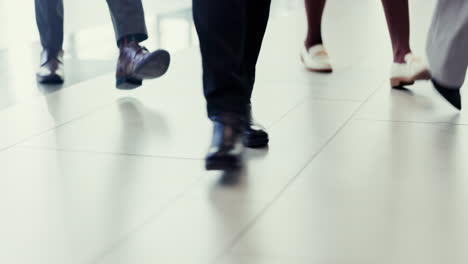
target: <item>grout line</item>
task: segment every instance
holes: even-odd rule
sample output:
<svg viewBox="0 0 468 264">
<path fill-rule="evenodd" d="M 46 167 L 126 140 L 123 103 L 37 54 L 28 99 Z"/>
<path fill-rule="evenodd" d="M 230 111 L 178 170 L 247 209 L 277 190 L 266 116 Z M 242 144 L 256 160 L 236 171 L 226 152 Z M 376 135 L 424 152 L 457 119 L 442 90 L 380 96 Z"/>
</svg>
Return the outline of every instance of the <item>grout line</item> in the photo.
<svg viewBox="0 0 468 264">
<path fill-rule="evenodd" d="M 205 172 L 195 180 L 175 197 L 169 201 L 162 207 L 156 212 L 150 216 L 144 221 L 119 239 L 103 252 L 96 257 L 91 263 L 94 264 L 98 264 L 103 259 L 110 254 L 121 244 L 128 240 L 132 235 L 136 234 L 142 230 L 156 218 L 164 214 L 168 209 L 169 211 L 170 206 L 185 198 L 192 188 L 201 182 L 210 172 Z M 275 124 L 282 120 L 291 112 L 306 101 L 307 98 L 301 100 L 297 103 L 277 120 L 272 123 L 271 127 Z"/>
<path fill-rule="evenodd" d="M 110 102 L 110 103 L 99 106 L 95 108 L 94 108 L 88 112 L 80 115 L 62 123 L 46 129 L 26 137 L 26 138 L 21 139 L 15 143 L 13 143 L 4 147 L 0 148 L 0 152 L 4 151 L 17 146 L 29 140 L 40 136 L 52 131 L 69 124 L 72 122 L 77 121 L 97 112 L 102 110 L 105 108 L 109 107 L 114 104 L 116 103 L 114 102 Z"/>
<path fill-rule="evenodd" d="M 320 148 L 311 158 L 285 185 L 271 201 L 253 218 L 251 222 L 247 224 L 245 228 L 238 233 L 233 239 L 229 245 L 223 250 L 223 252 L 214 258 L 213 263 L 214 264 L 218 263 L 222 258 L 228 254 L 230 250 L 234 247 L 247 232 L 250 231 L 257 222 L 280 198 L 291 185 L 296 182 L 296 181 L 303 172 L 309 165 L 329 144 L 333 140 L 353 119 L 353 118 L 359 111 L 363 106 L 366 103 L 379 91 L 384 88 L 379 85 L 379 88 L 376 88 L 351 114 L 348 119 L 344 121 L 344 122 L 335 132 Z"/>
<path fill-rule="evenodd" d="M 399 123 L 407 123 L 411 124 L 411 123 L 415 124 L 440 125 L 446 124 L 445 125 L 464 126 L 468 126 L 468 124 L 462 124 L 450 122 L 440 121 L 431 122 L 429 121 L 415 121 L 395 120 L 377 119 L 367 118 L 356 118 L 353 120 L 360 121 L 369 121 L 380 122 Z"/>
<path fill-rule="evenodd" d="M 181 157 L 171 156 L 154 155 L 144 154 L 138 154 L 118 152 L 95 151 L 89 150 L 81 150 L 69 149 L 49 147 L 34 146 L 24 145 L 20 145 L 22 146 L 17 146 L 14 148 L 19 149 L 29 149 L 49 151 L 63 152 L 72 153 L 76 153 L 99 154 L 107 155 L 126 156 L 131 157 L 154 158 L 160 159 L 179 160 L 185 160 L 200 161 L 204 159 L 200 158 Z"/>
<path fill-rule="evenodd" d="M 313 100 L 327 101 L 346 102 L 354 102 L 361 103 L 365 101 L 366 100 L 353 99 L 349 99 L 335 98 L 323 97 L 319 97 L 311 95 L 307 97 L 309 97 Z"/>
<path fill-rule="evenodd" d="M 347 102 L 351 103 L 352 102 L 357 103 L 361 103 L 365 101 L 366 100 L 361 100 L 341 99 L 334 99 L 319 97 L 317 97 L 310 95 L 302 99 L 297 101 L 296 103 L 277 119 L 272 122 L 267 128 L 270 129 L 277 125 L 279 123 L 284 119 L 286 118 L 286 116 L 305 103 L 309 100 L 314 101 L 319 101 L 340 102 Z"/>
<path fill-rule="evenodd" d="M 91 82 L 96 80 L 97 79 L 102 78 L 106 75 L 109 75 L 113 72 L 106 72 L 100 74 L 86 79 L 85 79 L 72 83 L 66 83 L 68 82 L 63 83 L 61 88 L 55 91 L 48 93 L 44 93 L 39 90 L 39 87 L 37 93 L 32 94 L 28 95 L 23 99 L 21 100 L 6 106 L 1 109 L 0 110 L 1 111 L 9 109 L 20 106 L 28 105 L 39 99 L 45 98 L 62 92 L 64 91 L 68 91 L 73 88 L 80 85 L 86 84 L 87 82 Z M 98 60 L 101 62 L 109 62 L 109 60 Z M 90 61 L 88 60 L 79 60 L 82 61 Z"/>
<path fill-rule="evenodd" d="M 130 239 L 134 234 L 137 234 L 151 223 L 158 217 L 164 215 L 164 213 L 168 211 L 173 204 L 175 204 L 189 193 L 191 189 L 204 179 L 207 173 L 205 172 L 194 180 L 189 184 L 179 193 L 172 198 L 167 201 L 167 203 L 159 208 L 152 214 L 142 221 L 142 222 L 131 229 L 110 245 L 93 259 L 90 263 L 93 264 L 99 264 L 104 258 L 112 253 L 119 245 L 124 243 Z"/>
<path fill-rule="evenodd" d="M 91 262 L 94 264 L 98 264 L 104 258 L 112 252 L 121 244 L 128 240 L 132 236 L 142 230 L 149 224 L 157 217 L 162 215 L 168 210 L 170 206 L 176 203 L 186 196 L 189 193 L 193 186 L 196 186 L 199 182 L 203 180 L 205 176 L 209 174 L 209 172 L 205 172 L 200 176 L 179 194 L 171 200 L 157 212 L 150 216 L 144 221 L 126 234 L 122 236 L 119 240 L 114 243 Z M 316 98 L 310 96 L 309 96 L 299 101 L 278 119 L 272 123 L 269 127 L 270 129 L 274 126 L 286 117 L 286 116 L 308 100 L 317 100 Z M 109 154 L 126 155 L 133 156 L 152 157 L 159 158 L 159 156 L 135 155 L 130 154 L 112 153 L 104 153 Z M 350 101 L 348 100 L 339 100 L 342 101 Z M 94 153 L 102 153 L 100 152 L 91 152 Z M 164 158 L 171 158 L 169 157 L 161 157 Z M 194 160 L 201 160 L 199 159 L 191 159 Z M 318 99 L 319 101 L 324 99 Z M 329 100 L 332 101 L 337 101 L 335 100 Z M 269 205 L 267 203 L 267 208 Z M 219 257 L 215 257 L 215 259 Z"/>
<path fill-rule="evenodd" d="M 297 102 L 289 109 L 277 119 L 271 123 L 268 127 L 268 129 L 271 129 L 279 123 L 286 118 L 286 116 L 296 109 L 297 108 L 306 102 L 307 98 L 303 98 L 305 99 L 302 99 Z"/>
</svg>

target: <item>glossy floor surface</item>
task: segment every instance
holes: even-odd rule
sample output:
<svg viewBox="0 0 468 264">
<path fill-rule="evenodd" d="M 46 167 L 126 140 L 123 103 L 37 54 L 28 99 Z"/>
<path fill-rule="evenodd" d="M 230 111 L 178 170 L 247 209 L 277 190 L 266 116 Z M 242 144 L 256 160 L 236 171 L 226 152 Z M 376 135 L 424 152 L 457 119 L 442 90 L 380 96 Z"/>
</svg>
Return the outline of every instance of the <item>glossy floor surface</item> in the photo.
<svg viewBox="0 0 468 264">
<path fill-rule="evenodd" d="M 203 157 L 211 137 L 211 126 L 206 118 L 201 82 L 201 63 L 188 7 L 182 5 L 157 16 L 147 10 L 148 16 L 159 22 L 149 26 L 154 37 L 147 44 L 150 48 L 165 47 L 173 51 L 173 64 L 168 74 L 133 91 L 119 91 L 114 88 L 113 69 L 116 56 L 109 24 L 78 28 L 67 37 L 67 83 L 63 86 L 38 86 L 33 78 L 38 48 L 33 40 L 18 47 L 5 40 L 0 55 L 2 84 L 0 93 L 0 263 L 23 264 L 208 264 L 357 264 L 463 264 L 468 263 L 468 129 L 468 117 L 463 110 L 460 114 L 438 97 L 429 83 L 422 82 L 403 90 L 390 90 L 388 78 L 391 59 L 391 49 L 380 0 L 330 0 L 325 13 L 324 37 L 336 71 L 329 75 L 309 73 L 303 69 L 298 57 L 305 31 L 305 17 L 301 1 L 274 1 L 273 13 L 258 66 L 258 79 L 253 101 L 256 118 L 269 129 L 272 144 L 265 150 L 245 151 L 245 169 L 236 173 L 205 172 L 203 168 Z M 412 28 L 412 45 L 416 54 L 422 54 L 434 0 L 411 0 Z M 2 12 L 3 26 L 10 20 Z"/>
</svg>

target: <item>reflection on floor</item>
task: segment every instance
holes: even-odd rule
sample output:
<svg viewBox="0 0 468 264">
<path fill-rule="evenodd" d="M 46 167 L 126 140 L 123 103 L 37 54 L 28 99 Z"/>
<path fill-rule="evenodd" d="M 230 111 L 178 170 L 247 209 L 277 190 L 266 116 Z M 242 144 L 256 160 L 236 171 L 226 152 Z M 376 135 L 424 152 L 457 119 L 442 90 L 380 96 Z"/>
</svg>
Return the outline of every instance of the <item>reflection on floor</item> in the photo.
<svg viewBox="0 0 468 264">
<path fill-rule="evenodd" d="M 297 55 L 306 30 L 301 1 L 276 1 L 258 67 L 258 79 L 253 101 L 256 118 L 269 129 L 272 141 L 269 149 L 245 151 L 246 166 L 242 171 L 225 174 L 203 171 L 203 158 L 211 132 L 201 91 L 201 64 L 189 9 L 183 8 L 156 16 L 150 27 L 156 38 L 150 39 L 148 47 L 169 47 L 173 53 L 173 64 L 168 74 L 133 91 L 119 91 L 114 88 L 114 57 L 112 31 L 99 26 L 70 35 L 67 42 L 67 87 L 37 87 L 33 77 L 38 45 L 23 50 L 12 47 L 0 52 L 2 86 L 0 104 L 0 162 L 0 263 L 29 264 L 135 264 L 163 263 L 174 264 L 308 264 L 313 263 L 464 264 L 468 262 L 467 192 L 468 118 L 463 111 L 458 113 L 438 97 L 428 82 L 417 83 L 406 90 L 391 90 L 388 81 L 391 51 L 380 1 L 328 0 L 324 23 L 324 38 L 336 70 L 332 75 L 312 74 L 303 69 Z M 422 55 L 434 0 L 411 0 L 414 51 Z M 95 49 L 85 36 L 100 36 L 104 45 Z"/>
</svg>

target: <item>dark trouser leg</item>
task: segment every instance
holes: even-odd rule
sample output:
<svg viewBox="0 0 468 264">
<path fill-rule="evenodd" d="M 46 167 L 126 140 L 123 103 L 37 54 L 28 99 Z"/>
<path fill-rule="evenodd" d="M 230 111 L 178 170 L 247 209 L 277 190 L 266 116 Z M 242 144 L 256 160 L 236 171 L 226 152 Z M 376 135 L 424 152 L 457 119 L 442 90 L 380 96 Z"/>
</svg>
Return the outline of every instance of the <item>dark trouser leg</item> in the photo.
<svg viewBox="0 0 468 264">
<path fill-rule="evenodd" d="M 250 106 L 250 99 L 255 79 L 255 68 L 268 18 L 270 0 L 193 0 L 193 8 L 195 25 L 199 36 L 203 67 L 204 94 L 207 101 L 208 114 L 214 125 L 213 139 L 206 158 L 206 169 L 211 170 L 226 170 L 239 168 L 241 164 L 242 142 L 243 134 L 250 130 L 245 128 L 248 117 Z M 263 146 L 268 143 L 268 136 L 261 142 L 251 142 L 253 146 Z"/>
<path fill-rule="evenodd" d="M 322 23 L 322 17 L 326 1 L 327 0 L 305 0 L 305 5 L 307 17 L 308 29 L 306 38 L 305 43 L 306 48 L 309 48 L 315 45 L 323 43 L 322 38 L 321 29 Z"/>
<path fill-rule="evenodd" d="M 199 37 L 203 68 L 203 74 L 204 94 L 207 101 L 208 115 L 212 117 L 223 112 L 231 112 L 242 115 L 246 114 L 250 96 L 249 88 L 246 85 L 243 70 L 243 63 L 247 26 L 247 12 L 246 10 L 247 2 L 253 0 L 228 0 L 224 1 L 216 0 L 193 0 L 193 12 L 195 24 Z"/>
<path fill-rule="evenodd" d="M 144 15 L 144 11 L 141 0 L 107 0 L 108 6 L 110 11 L 115 33 L 116 38 L 117 42 L 123 37 L 131 36 L 138 42 L 140 42 L 147 39 L 147 32 Z"/>
<path fill-rule="evenodd" d="M 406 54 L 411 52 L 410 45 L 410 30 L 409 11 L 408 0 L 382 0 L 383 5 L 386 17 L 392 43 L 393 50 L 394 62 L 401 63 L 405 62 L 404 58 Z"/>
<path fill-rule="evenodd" d="M 243 62 L 244 76 L 249 95 L 249 104 L 252 93 L 255 81 L 256 71 L 256 66 L 268 22 L 271 0 L 257 0 L 255 1 L 248 1 L 247 6 L 247 22 L 246 43 Z M 248 125 L 246 130 L 244 133 L 244 145 L 248 147 L 264 147 L 268 145 L 269 139 L 268 135 L 262 127 L 254 123 L 252 116 L 250 105 L 249 105 L 248 112 Z"/>
<path fill-rule="evenodd" d="M 253 0 L 247 2 L 247 28 L 243 63 L 249 98 L 249 103 L 251 97 L 255 81 L 256 66 L 268 22 L 270 9 L 271 0 Z"/>
<path fill-rule="evenodd" d="M 44 49 L 52 52 L 56 52 L 62 49 L 63 41 L 63 19 L 64 15 L 63 8 L 63 4 L 62 0 L 35 0 L 35 6 L 36 20 L 40 36 L 41 44 Z"/>
</svg>

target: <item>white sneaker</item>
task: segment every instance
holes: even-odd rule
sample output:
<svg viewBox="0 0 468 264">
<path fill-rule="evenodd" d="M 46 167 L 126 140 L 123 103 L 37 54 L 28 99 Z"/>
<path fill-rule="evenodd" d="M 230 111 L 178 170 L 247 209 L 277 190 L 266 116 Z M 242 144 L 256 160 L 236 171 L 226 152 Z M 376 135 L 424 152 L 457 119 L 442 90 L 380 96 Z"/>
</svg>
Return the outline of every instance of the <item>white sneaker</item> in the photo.
<svg viewBox="0 0 468 264">
<path fill-rule="evenodd" d="M 422 58 L 414 56 L 412 53 L 408 53 L 405 57 L 405 63 L 393 63 L 391 71 L 390 83 L 393 88 L 398 87 L 405 85 L 409 85 L 413 84 L 416 80 L 428 80 L 431 78 L 426 62 Z"/>
<path fill-rule="evenodd" d="M 301 59 L 306 68 L 310 71 L 316 72 L 327 73 L 332 72 L 332 68 L 330 62 L 328 54 L 323 45 L 319 44 L 311 47 L 308 50 L 304 47 L 302 48 L 301 53 Z"/>
</svg>

